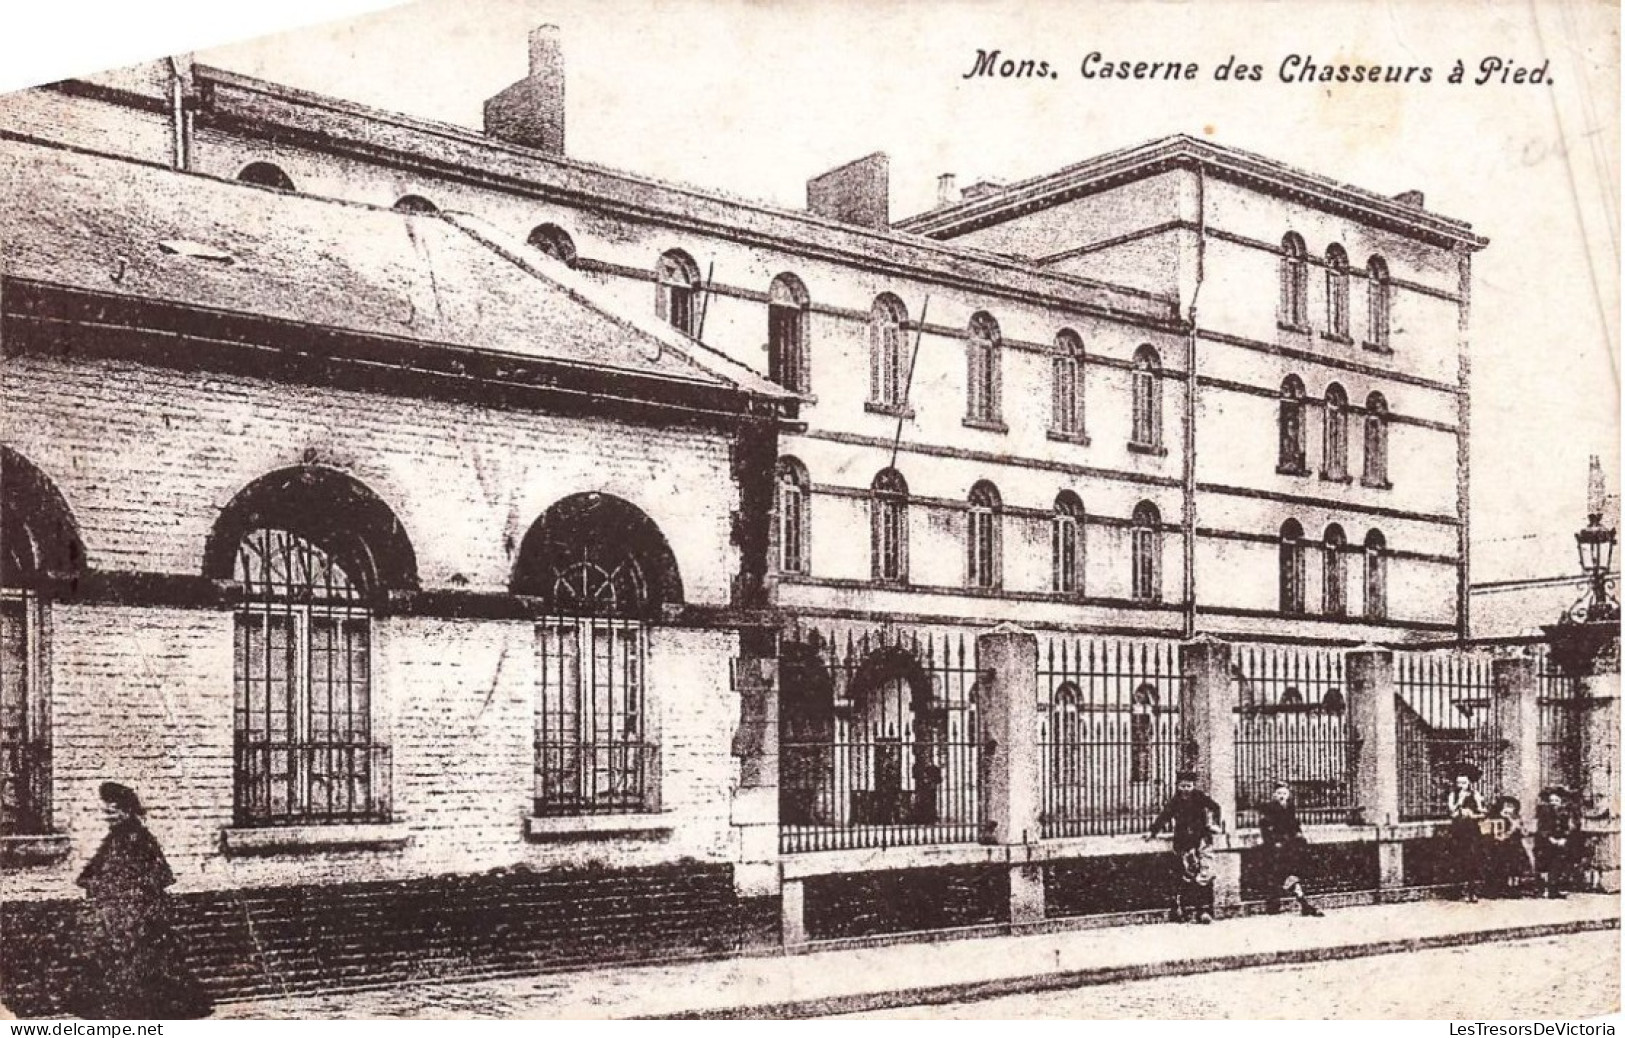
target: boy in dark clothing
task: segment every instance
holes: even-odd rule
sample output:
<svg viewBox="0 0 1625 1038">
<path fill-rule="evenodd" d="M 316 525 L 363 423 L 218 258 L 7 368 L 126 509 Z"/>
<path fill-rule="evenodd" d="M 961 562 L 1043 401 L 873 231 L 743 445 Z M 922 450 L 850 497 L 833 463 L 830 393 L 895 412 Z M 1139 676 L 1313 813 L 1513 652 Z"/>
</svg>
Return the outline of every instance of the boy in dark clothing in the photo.
<svg viewBox="0 0 1625 1038">
<path fill-rule="evenodd" d="M 1544 898 L 1563 899 L 1561 885 L 1576 858 L 1579 839 L 1578 820 L 1568 803 L 1567 791 L 1560 788 L 1550 788 L 1541 792 L 1541 801 L 1536 810 L 1535 862 Z"/>
<path fill-rule="evenodd" d="M 1176 922 L 1185 922 L 1188 912 L 1197 923 L 1210 924 L 1213 918 L 1213 836 L 1221 822 L 1221 811 L 1218 804 L 1196 788 L 1196 775 L 1191 772 L 1181 772 L 1176 778 L 1176 791 L 1155 820 L 1146 840 L 1154 839 L 1171 824 L 1173 845 L 1179 876 L 1171 919 Z"/>
</svg>

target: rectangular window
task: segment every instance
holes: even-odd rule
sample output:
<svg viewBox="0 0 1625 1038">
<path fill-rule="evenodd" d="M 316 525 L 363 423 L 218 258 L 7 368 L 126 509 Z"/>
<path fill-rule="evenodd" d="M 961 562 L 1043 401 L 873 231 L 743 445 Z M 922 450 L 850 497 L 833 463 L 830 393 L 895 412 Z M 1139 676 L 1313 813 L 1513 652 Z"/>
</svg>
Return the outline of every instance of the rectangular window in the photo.
<svg viewBox="0 0 1625 1038">
<path fill-rule="evenodd" d="M 645 629 L 641 623 L 606 619 L 571 618 L 545 622 L 536 628 L 543 679 L 537 704 L 535 811 L 538 816 L 644 812 L 654 809 L 656 748 L 646 736 L 644 701 Z"/>
<path fill-rule="evenodd" d="M 370 620 L 363 610 L 288 604 L 240 611 L 236 616 L 235 659 L 237 770 L 236 820 L 242 826 L 386 822 L 390 819 L 387 748 L 374 743 L 371 717 Z"/>
<path fill-rule="evenodd" d="M 32 594 L 5 590 L 0 598 L 0 835 L 36 835 L 50 832 L 50 751 L 39 668 L 39 602 Z"/>
</svg>

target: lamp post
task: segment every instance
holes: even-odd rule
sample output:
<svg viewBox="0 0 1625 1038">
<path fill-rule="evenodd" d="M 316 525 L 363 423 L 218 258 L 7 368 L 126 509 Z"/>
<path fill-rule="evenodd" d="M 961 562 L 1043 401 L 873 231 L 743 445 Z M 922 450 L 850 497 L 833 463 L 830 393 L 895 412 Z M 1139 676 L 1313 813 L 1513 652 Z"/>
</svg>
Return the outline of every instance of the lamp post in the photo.
<svg viewBox="0 0 1625 1038">
<path fill-rule="evenodd" d="M 1620 619 L 1620 604 L 1613 594 L 1615 579 L 1611 576 L 1618 529 L 1602 524 L 1606 501 L 1601 463 L 1595 455 L 1591 457 L 1588 487 L 1588 525 L 1574 535 L 1581 569 L 1586 578 L 1585 594 L 1568 612 L 1567 619 L 1574 623 L 1617 623 Z"/>
</svg>

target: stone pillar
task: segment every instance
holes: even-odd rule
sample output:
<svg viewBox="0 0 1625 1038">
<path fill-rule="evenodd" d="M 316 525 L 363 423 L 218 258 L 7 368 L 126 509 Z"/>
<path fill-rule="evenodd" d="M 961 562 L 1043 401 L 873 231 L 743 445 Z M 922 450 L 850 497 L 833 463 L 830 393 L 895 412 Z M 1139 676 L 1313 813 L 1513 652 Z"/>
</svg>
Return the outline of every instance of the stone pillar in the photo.
<svg viewBox="0 0 1625 1038">
<path fill-rule="evenodd" d="M 784 947 L 793 947 L 808 943 L 805 919 L 805 888 L 804 881 L 800 879 L 783 879 L 781 885 L 781 937 Z"/>
<path fill-rule="evenodd" d="M 1539 708 L 1536 662 L 1528 658 L 1493 660 L 1492 667 L 1495 718 L 1504 742 L 1499 793 L 1517 798 L 1526 817 L 1531 817 L 1540 788 Z"/>
<path fill-rule="evenodd" d="M 1393 654 L 1389 650 L 1367 647 L 1345 654 L 1348 720 L 1354 751 L 1354 795 L 1366 823 L 1377 827 L 1379 876 L 1379 889 L 1394 889 L 1404 885 L 1403 844 L 1390 836 L 1399 816 L 1398 761 Z"/>
<path fill-rule="evenodd" d="M 1037 646 L 1035 635 L 1005 623 L 977 637 L 977 707 L 983 745 L 983 771 L 980 791 L 985 842 L 1004 845 L 1036 843 L 1040 838 L 1041 789 L 1038 733 Z"/>
<path fill-rule="evenodd" d="M 1196 772 L 1198 787 L 1219 805 L 1225 829 L 1233 833 L 1236 824 L 1235 685 L 1232 679 L 1231 646 L 1226 642 L 1204 636 L 1181 646 L 1181 668 L 1184 677 L 1180 713 L 1183 735 L 1182 768 Z M 1229 839 L 1219 837 L 1215 859 L 1214 903 L 1220 907 L 1237 905 L 1240 901 L 1240 853 L 1228 851 Z"/>
<path fill-rule="evenodd" d="M 736 893 L 743 898 L 770 897 L 779 894 L 778 839 L 778 696 L 773 634 L 766 631 L 746 631 L 741 634 L 740 655 L 733 665 L 733 685 L 740 698 L 740 715 L 732 750 L 739 759 L 739 781 L 732 798 L 730 820 L 739 844 L 733 875 Z"/>
<path fill-rule="evenodd" d="M 1010 624 L 1003 624 L 977 637 L 977 707 L 983 745 L 980 784 L 984 843 L 1008 846 L 1034 845 L 1041 839 L 1040 816 L 1042 808 L 1037 681 L 1038 650 L 1035 635 Z M 1042 865 L 1011 864 L 1009 879 L 1009 919 L 1013 924 L 1043 919 L 1045 897 Z"/>
<path fill-rule="evenodd" d="M 1583 678 L 1581 690 L 1585 706 L 1580 733 L 1581 788 L 1579 792 L 1586 833 L 1587 876 L 1598 890 L 1616 894 L 1620 889 L 1620 746 L 1620 676 L 1616 662 L 1611 673 L 1594 673 Z"/>
</svg>

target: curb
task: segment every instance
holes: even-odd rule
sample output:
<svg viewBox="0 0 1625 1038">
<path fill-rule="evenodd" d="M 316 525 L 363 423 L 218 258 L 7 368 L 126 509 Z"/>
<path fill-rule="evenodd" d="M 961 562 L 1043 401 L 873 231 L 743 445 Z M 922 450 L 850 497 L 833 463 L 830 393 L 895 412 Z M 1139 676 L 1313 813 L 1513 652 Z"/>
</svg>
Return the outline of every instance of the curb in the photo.
<svg viewBox="0 0 1625 1038">
<path fill-rule="evenodd" d="M 1006 996 L 1147 979 L 1336 960 L 1617 929 L 1621 928 L 1619 917 L 1518 926 L 1415 938 L 1406 938 L 1297 950 L 1253 953 L 1068 971 L 883 992 L 709 1010 L 693 1010 L 645 1019 L 795 1019 L 982 1000 Z"/>
</svg>

